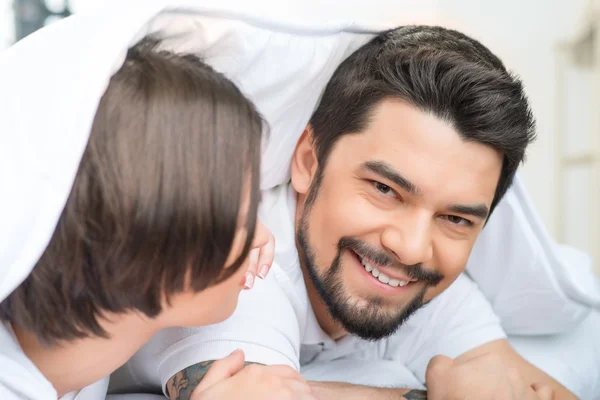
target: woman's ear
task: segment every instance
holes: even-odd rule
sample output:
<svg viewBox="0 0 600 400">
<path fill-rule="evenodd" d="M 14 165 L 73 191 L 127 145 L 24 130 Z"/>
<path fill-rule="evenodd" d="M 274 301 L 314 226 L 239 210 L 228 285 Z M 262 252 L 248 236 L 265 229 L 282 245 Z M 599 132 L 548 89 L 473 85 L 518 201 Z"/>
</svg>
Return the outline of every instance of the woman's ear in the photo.
<svg viewBox="0 0 600 400">
<path fill-rule="evenodd" d="M 297 144 L 293 155 L 291 169 L 291 176 L 292 184 L 297 193 L 302 194 L 307 194 L 318 168 L 318 161 L 316 156 L 316 152 L 314 147 L 313 132 L 312 126 L 309 124 L 305 129 Z"/>
</svg>

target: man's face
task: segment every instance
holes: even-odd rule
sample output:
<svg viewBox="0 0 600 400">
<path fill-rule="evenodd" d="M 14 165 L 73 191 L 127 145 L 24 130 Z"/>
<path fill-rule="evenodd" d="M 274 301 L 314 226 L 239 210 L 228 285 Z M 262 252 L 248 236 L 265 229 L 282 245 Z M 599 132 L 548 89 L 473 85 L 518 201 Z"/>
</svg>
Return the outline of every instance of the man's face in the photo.
<svg viewBox="0 0 600 400">
<path fill-rule="evenodd" d="M 480 143 L 463 141 L 450 124 L 399 101 L 385 100 L 375 110 L 364 133 L 343 136 L 336 142 L 323 168 L 317 165 L 310 135 L 305 135 L 298 144 L 292 169 L 292 182 L 298 193 L 297 234 L 300 257 L 315 287 L 328 307 L 331 314 L 347 331 L 368 339 L 378 339 L 392 334 L 413 312 L 447 288 L 465 268 L 470 252 L 488 214 L 501 171 L 502 154 Z"/>
</svg>

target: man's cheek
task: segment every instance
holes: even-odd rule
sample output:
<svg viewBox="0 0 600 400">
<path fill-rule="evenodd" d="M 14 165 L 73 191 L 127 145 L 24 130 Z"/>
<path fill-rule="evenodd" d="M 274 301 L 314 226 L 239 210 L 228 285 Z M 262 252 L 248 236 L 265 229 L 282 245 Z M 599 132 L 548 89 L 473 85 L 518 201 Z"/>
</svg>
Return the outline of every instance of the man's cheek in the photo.
<svg viewBox="0 0 600 400">
<path fill-rule="evenodd" d="M 331 204 L 329 216 L 330 218 L 329 223 L 345 231 L 344 236 L 360 235 L 367 232 L 375 229 L 377 225 L 383 225 L 390 222 L 385 220 L 378 214 L 376 209 L 366 200 L 360 196 L 353 198 L 347 198 L 340 201 L 336 204 Z"/>
</svg>

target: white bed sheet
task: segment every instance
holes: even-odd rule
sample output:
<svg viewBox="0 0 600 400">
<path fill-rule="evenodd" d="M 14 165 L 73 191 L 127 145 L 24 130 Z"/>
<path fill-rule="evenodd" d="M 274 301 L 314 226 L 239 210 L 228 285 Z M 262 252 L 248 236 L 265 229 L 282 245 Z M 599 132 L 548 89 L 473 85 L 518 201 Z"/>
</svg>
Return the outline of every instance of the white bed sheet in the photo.
<svg viewBox="0 0 600 400">
<path fill-rule="evenodd" d="M 579 398 L 585 400 L 600 400 L 600 312 L 594 311 L 582 323 L 571 331 L 560 335 L 536 336 L 509 336 L 509 342 L 522 356 L 534 365 L 554 378 Z"/>
</svg>

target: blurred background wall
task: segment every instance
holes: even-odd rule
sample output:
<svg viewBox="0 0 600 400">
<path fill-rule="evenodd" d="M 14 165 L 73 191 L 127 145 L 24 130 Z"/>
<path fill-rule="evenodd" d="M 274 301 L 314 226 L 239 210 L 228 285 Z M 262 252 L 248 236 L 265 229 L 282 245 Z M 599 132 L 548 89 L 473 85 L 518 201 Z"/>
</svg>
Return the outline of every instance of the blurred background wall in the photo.
<svg viewBox="0 0 600 400">
<path fill-rule="evenodd" d="M 595 57 L 600 48 L 595 28 L 600 27 L 600 0 L 506 0 L 499 2 L 472 0 L 422 0 L 417 3 L 409 0 L 380 0 L 376 1 L 352 0 L 353 5 L 363 6 L 367 13 L 377 4 L 381 7 L 389 7 L 391 15 L 402 13 L 416 4 L 429 15 L 435 14 L 440 23 L 460 30 L 480 40 L 502 58 L 506 65 L 523 79 L 537 120 L 538 139 L 529 152 L 527 161 L 521 170 L 521 175 L 546 227 L 554 238 L 585 250 L 595 258 L 596 268 L 600 274 L 600 111 L 600 106 L 597 97 L 600 93 L 600 60 Z M 100 0 L 0 0 L 0 49 L 38 28 L 77 10 L 81 5 Z"/>
</svg>

